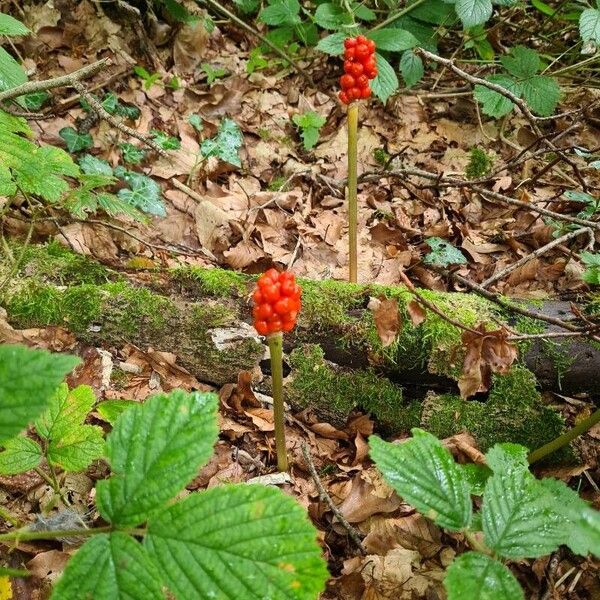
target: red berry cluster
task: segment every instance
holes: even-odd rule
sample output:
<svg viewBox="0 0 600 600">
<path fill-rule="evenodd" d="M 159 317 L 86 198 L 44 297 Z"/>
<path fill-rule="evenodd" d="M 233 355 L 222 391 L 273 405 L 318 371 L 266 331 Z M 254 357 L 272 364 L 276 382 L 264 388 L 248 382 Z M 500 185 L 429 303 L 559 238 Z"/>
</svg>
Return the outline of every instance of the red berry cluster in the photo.
<svg viewBox="0 0 600 600">
<path fill-rule="evenodd" d="M 261 335 L 266 335 L 279 332 L 290 332 L 296 324 L 297 315 L 301 307 L 301 288 L 296 282 L 293 274 L 289 271 L 279 272 L 272 267 L 258 279 L 256 288 L 252 296 L 254 303 L 253 314 L 255 330 Z"/>
<path fill-rule="evenodd" d="M 344 42 L 345 49 L 344 54 L 344 70 L 345 74 L 341 76 L 339 97 L 342 103 L 348 104 L 354 100 L 371 97 L 371 90 L 368 82 L 377 76 L 377 70 L 375 52 L 375 43 L 371 40 L 361 35 L 354 38 L 347 38 Z"/>
</svg>

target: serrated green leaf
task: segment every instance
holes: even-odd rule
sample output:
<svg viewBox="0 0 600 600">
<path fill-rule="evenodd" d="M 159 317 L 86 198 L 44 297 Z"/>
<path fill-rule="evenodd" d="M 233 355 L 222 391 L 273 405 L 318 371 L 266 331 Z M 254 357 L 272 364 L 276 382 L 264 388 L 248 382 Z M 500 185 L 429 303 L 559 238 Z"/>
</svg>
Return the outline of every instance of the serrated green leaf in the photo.
<svg viewBox="0 0 600 600">
<path fill-rule="evenodd" d="M 105 160 L 101 159 L 89 154 L 84 154 L 79 158 L 78 162 L 82 170 L 86 174 L 99 174 L 109 176 L 113 176 L 113 170 L 109 163 Z"/>
<path fill-rule="evenodd" d="M 495 118 L 499 118 L 511 112 L 514 107 L 514 103 L 503 95 L 482 85 L 476 85 L 474 89 L 474 97 L 482 106 L 482 112 L 485 114 Z M 500 74 L 492 75 L 485 79 L 490 82 L 501 86 L 519 97 L 521 94 L 521 85 L 508 75 Z"/>
<path fill-rule="evenodd" d="M 560 98 L 560 88 L 556 80 L 550 77 L 541 75 L 537 75 L 521 82 L 523 97 L 533 112 L 538 115 L 543 116 L 550 116 L 554 111 Z"/>
<path fill-rule="evenodd" d="M 491 469 L 485 465 L 468 463 L 469 464 L 460 464 L 459 466 L 463 472 L 470 488 L 470 493 L 473 495 L 481 496 L 484 491 L 486 482 L 492 473 Z"/>
<path fill-rule="evenodd" d="M 600 44 L 600 9 L 588 8 L 581 13 L 579 20 L 579 29 L 581 37 L 584 42 L 592 41 L 596 44 Z"/>
<path fill-rule="evenodd" d="M 64 127 L 59 131 L 59 135 L 65 142 L 68 151 L 72 153 L 87 149 L 93 146 L 93 139 L 89 133 L 80 133 L 71 127 Z"/>
<path fill-rule="evenodd" d="M 535 50 L 522 46 L 518 46 L 510 49 L 510 54 L 502 56 L 500 60 L 502 64 L 510 74 L 517 78 L 526 79 L 534 76 L 538 71 L 540 67 L 540 59 L 539 55 Z"/>
<path fill-rule="evenodd" d="M 9 15 L 4 13 L 0 13 L 0 35 L 13 36 L 27 35 L 32 32 L 21 22 Z"/>
<path fill-rule="evenodd" d="M 131 189 L 122 189 L 117 193 L 118 198 L 127 204 L 145 213 L 162 217 L 166 216 L 166 210 L 162 198 L 161 189 L 158 183 L 151 178 L 142 174 L 131 171 L 124 171 L 121 176 L 129 185 Z"/>
<path fill-rule="evenodd" d="M 413 438 L 401 444 L 393 444 L 386 442 L 374 435 L 369 438 L 370 455 L 390 486 L 409 503 L 425 516 L 435 521 L 439 526 L 455 531 L 467 527 L 471 521 L 472 507 L 469 485 L 464 473 L 455 462 L 451 454 L 436 437 L 422 430 L 416 428 L 412 430 Z"/>
<path fill-rule="evenodd" d="M 315 600 L 323 588 L 328 574 L 316 538 L 316 531 L 308 521 L 305 512 L 294 500 L 277 489 L 255 485 L 238 484 L 219 487 L 191 495 L 169 507 L 149 521 L 145 545 L 167 584 L 178 600 L 187 600 L 191 598 L 218 598 L 222 600 Z"/>
<path fill-rule="evenodd" d="M 161 509 L 168 500 L 176 495 L 196 474 L 198 469 L 209 457 L 217 435 L 216 414 L 217 401 L 214 394 L 188 393 L 178 390 L 168 394 L 154 395 L 142 405 L 126 411 L 117 421 L 106 442 L 107 457 L 111 465 L 112 477 L 97 483 L 97 499 L 98 509 L 103 518 L 117 526 L 139 525 L 152 514 Z"/>
<path fill-rule="evenodd" d="M 117 531 L 110 534 L 98 534 L 84 544 L 69 561 L 62 576 L 54 587 L 51 600 L 80 600 L 84 599 L 103 600 L 163 600 L 164 596 L 161 589 L 161 583 L 156 574 L 156 568 L 151 562 L 144 548 L 129 535 Z"/>
<path fill-rule="evenodd" d="M 236 122 L 228 118 L 224 118 L 219 125 L 218 131 L 215 137 L 204 140 L 200 147 L 200 151 L 205 158 L 213 156 L 230 163 L 241 168 L 241 162 L 239 156 L 239 150 L 243 142 L 243 136 L 241 131 Z"/>
<path fill-rule="evenodd" d="M 0 196 L 6 196 L 6 197 L 14 195 L 17 191 L 17 187 L 16 183 L 13 178 L 11 171 L 4 165 L 0 164 Z"/>
<path fill-rule="evenodd" d="M 45 439 L 58 439 L 69 432 L 71 428 L 81 424 L 85 419 L 95 403 L 95 396 L 91 387 L 83 385 L 70 391 L 67 383 L 62 383 L 51 398 L 47 411 L 36 420 L 35 425 L 38 434 Z"/>
<path fill-rule="evenodd" d="M 124 161 L 125 162 L 131 164 L 140 164 L 146 156 L 145 150 L 137 147 L 130 143 L 123 143 L 119 145 L 121 151 L 121 155 Z"/>
<path fill-rule="evenodd" d="M 522 445 L 511 443 L 495 444 L 486 454 L 486 462 L 489 468 L 496 472 L 500 472 L 512 469 L 519 469 L 527 471 L 529 467 L 528 458 L 528 449 Z"/>
<path fill-rule="evenodd" d="M 448 593 L 448 600 L 524 600 L 524 594 L 517 580 L 508 568 L 499 562 L 483 554 L 476 552 L 468 552 L 456 558 L 449 566 L 444 581 L 444 585 Z"/>
<path fill-rule="evenodd" d="M 368 37 L 374 41 L 378 50 L 401 52 L 414 48 L 418 45 L 418 40 L 413 34 L 405 30 L 394 28 L 382 29 L 371 32 Z"/>
<path fill-rule="evenodd" d="M 301 22 L 299 15 L 300 7 L 298 0 L 270 0 L 269 5 L 262 10 L 259 15 L 259 21 L 271 26 L 288 25 L 293 26 Z"/>
<path fill-rule="evenodd" d="M 44 91 L 34 92 L 20 97 L 19 100 L 21 105 L 25 108 L 30 111 L 36 111 L 40 109 L 46 101 L 50 98 L 50 94 Z"/>
<path fill-rule="evenodd" d="M 39 445 L 33 440 L 24 436 L 18 436 L 3 443 L 4 451 L 0 452 L 0 474 L 5 475 L 12 475 L 26 472 L 36 467 L 40 464 L 42 457 L 42 451 Z"/>
<path fill-rule="evenodd" d="M 554 508 L 565 520 L 564 531 L 565 536 L 563 542 L 575 553 L 586 557 L 590 553 L 600 558 L 600 512 L 591 508 L 589 504 L 580 498 L 578 494 L 563 482 L 550 478 L 539 481 L 541 485 L 551 494 L 555 501 Z"/>
<path fill-rule="evenodd" d="M 467 261 L 462 253 L 455 247 L 447 241 L 437 237 L 432 237 L 425 240 L 432 250 L 424 257 L 423 262 L 427 264 L 432 264 L 441 266 L 445 266 L 457 264 L 466 264 Z"/>
<path fill-rule="evenodd" d="M 0 46 L 0 91 L 4 91 L 19 86 L 27 81 L 27 75 L 19 63 L 5 50 Z"/>
<path fill-rule="evenodd" d="M 0 443 L 3 443 L 20 432 L 47 407 L 51 395 L 66 375 L 81 361 L 77 358 L 69 355 L 51 354 L 42 350 L 34 350 L 16 345 L 1 345 L 0 350 Z"/>
<path fill-rule="evenodd" d="M 49 445 L 47 453 L 48 460 L 68 472 L 76 472 L 85 470 L 93 461 L 104 455 L 104 440 L 103 431 L 99 426 L 85 425 L 78 425 L 58 439 L 52 439 Z"/>
<path fill-rule="evenodd" d="M 315 22 L 324 29 L 329 30 L 338 30 L 352 25 L 353 19 L 352 15 L 338 5 L 331 3 L 323 3 L 318 6 L 314 16 Z"/>
<path fill-rule="evenodd" d="M 393 68 L 385 58 L 376 52 L 376 60 L 378 73 L 371 83 L 371 88 L 374 95 L 378 97 L 384 104 L 390 96 L 396 92 L 399 86 L 399 82 L 396 74 Z"/>
<path fill-rule="evenodd" d="M 421 58 L 412 51 L 407 51 L 402 54 L 400 61 L 400 67 L 401 73 L 407 88 L 411 88 L 412 87 L 421 80 L 424 74 L 424 66 Z"/>
<path fill-rule="evenodd" d="M 113 426 L 119 416 L 128 409 L 138 405 L 138 402 L 131 400 L 118 399 L 116 400 L 107 400 L 102 402 L 97 405 L 96 410 L 100 415 L 101 417 Z"/>
<path fill-rule="evenodd" d="M 343 54 L 344 48 L 344 41 L 347 36 L 346 32 L 336 32 L 321 39 L 316 46 L 316 49 L 333 56 L 337 56 Z"/>
<path fill-rule="evenodd" d="M 493 11 L 491 0 L 456 0 L 455 7 L 456 12 L 463 24 L 464 28 L 468 28 L 485 23 L 491 16 Z"/>
<path fill-rule="evenodd" d="M 501 446 L 496 446 L 496 463 L 511 465 L 496 472 L 488 481 L 485 488 L 481 513 L 485 544 L 500 556 L 508 558 L 533 558 L 550 553 L 560 545 L 564 536 L 562 529 L 564 522 L 553 508 L 548 495 L 538 481 L 511 456 L 503 450 Z"/>
</svg>

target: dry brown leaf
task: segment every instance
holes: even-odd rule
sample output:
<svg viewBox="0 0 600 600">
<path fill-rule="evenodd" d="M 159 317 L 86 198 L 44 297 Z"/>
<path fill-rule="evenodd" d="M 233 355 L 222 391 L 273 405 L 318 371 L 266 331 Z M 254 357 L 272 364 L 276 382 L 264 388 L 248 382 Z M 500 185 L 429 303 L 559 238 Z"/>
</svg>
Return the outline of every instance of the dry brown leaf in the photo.
<svg viewBox="0 0 600 600">
<path fill-rule="evenodd" d="M 372 299 L 369 303 L 369 307 L 372 311 L 374 320 L 378 335 L 381 341 L 383 347 L 390 346 L 395 340 L 400 328 L 400 324 L 398 308 L 398 302 L 395 298 L 387 299 L 382 297 L 378 299 Z"/>
<path fill-rule="evenodd" d="M 422 305 L 416 300 L 413 300 L 408 303 L 407 308 L 408 313 L 412 323 L 415 327 L 421 324 L 426 318 L 426 312 Z"/>
<path fill-rule="evenodd" d="M 206 29 L 203 19 L 197 19 L 186 23 L 180 28 L 175 38 L 173 45 L 173 59 L 175 67 L 179 73 L 189 73 L 194 71 L 200 64 L 205 54 L 205 50 L 209 35 Z"/>
</svg>

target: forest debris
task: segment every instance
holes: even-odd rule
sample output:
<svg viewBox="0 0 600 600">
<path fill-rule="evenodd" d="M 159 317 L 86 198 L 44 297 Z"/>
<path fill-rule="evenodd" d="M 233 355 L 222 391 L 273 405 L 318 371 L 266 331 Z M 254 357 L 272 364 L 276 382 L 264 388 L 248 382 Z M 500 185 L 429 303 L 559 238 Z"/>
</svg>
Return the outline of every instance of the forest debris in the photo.
<svg viewBox="0 0 600 600">
<path fill-rule="evenodd" d="M 371 298 L 368 307 L 372 312 L 378 335 L 384 348 L 390 346 L 395 340 L 401 325 L 399 320 L 398 301 L 394 298 L 387 299 L 383 297 L 381 298 Z"/>
</svg>

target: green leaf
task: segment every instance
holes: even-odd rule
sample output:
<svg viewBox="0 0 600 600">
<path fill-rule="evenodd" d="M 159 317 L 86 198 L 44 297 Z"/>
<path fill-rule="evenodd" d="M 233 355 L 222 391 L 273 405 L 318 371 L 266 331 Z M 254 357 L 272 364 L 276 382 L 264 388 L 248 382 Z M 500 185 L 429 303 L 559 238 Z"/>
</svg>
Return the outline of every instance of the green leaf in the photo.
<svg viewBox="0 0 600 600">
<path fill-rule="evenodd" d="M 600 512 L 591 508 L 589 504 L 580 498 L 578 494 L 563 482 L 555 479 L 548 478 L 540 481 L 541 485 L 552 495 L 555 501 L 554 508 L 565 520 L 565 524 L 563 530 L 565 534 L 564 542 L 574 553 L 584 556 L 592 554 L 600 558 Z"/>
<path fill-rule="evenodd" d="M 4 13 L 0 13 L 0 35 L 11 36 L 28 35 L 31 31 L 21 22 L 9 15 Z"/>
<path fill-rule="evenodd" d="M 178 390 L 168 395 L 162 394 L 153 396 L 142 405 L 130 409 L 119 418 L 107 440 L 107 454 L 113 474 L 109 479 L 97 482 L 97 503 L 100 514 L 112 524 L 122 526 L 134 526 L 143 522 L 152 514 L 162 509 L 167 501 L 176 495 L 197 474 L 198 468 L 210 457 L 217 434 L 217 429 L 215 416 L 217 403 L 215 394 L 188 393 Z"/>
<path fill-rule="evenodd" d="M 107 400 L 102 402 L 97 405 L 96 410 L 102 418 L 112 425 L 114 425 L 118 417 L 129 408 L 139 405 L 138 402 L 131 400 L 118 399 L 116 400 Z"/>
<path fill-rule="evenodd" d="M 495 446 L 496 457 L 491 467 L 505 466 L 496 472 L 488 481 L 485 488 L 481 513 L 485 544 L 501 556 L 508 558 L 538 557 L 550 553 L 562 543 L 563 535 L 563 520 L 553 509 L 551 500 L 540 484 L 526 468 L 500 446 Z"/>
<path fill-rule="evenodd" d="M 50 462 L 61 467 L 64 471 L 71 472 L 76 472 L 85 470 L 93 461 L 104 455 L 104 438 L 102 429 L 100 427 L 91 425 L 80 425 L 57 440 L 53 440 L 49 447 L 47 455 Z"/>
<path fill-rule="evenodd" d="M 511 443 L 495 444 L 486 454 L 486 464 L 495 472 L 500 472 L 512 469 L 520 469 L 527 472 L 529 468 L 528 455 L 528 449 L 522 445 Z"/>
<path fill-rule="evenodd" d="M 168 13 L 177 21 L 181 23 L 193 23 L 198 17 L 189 12 L 187 8 L 175 0 L 162 0 L 163 3 Z"/>
<path fill-rule="evenodd" d="M 260 5 L 260 0 L 233 0 L 235 5 L 238 7 L 241 12 L 247 15 L 254 14 L 258 9 Z"/>
<path fill-rule="evenodd" d="M 71 127 L 64 127 L 59 132 L 59 136 L 65 141 L 68 151 L 72 153 L 87 149 L 93 146 L 93 139 L 89 133 L 80 133 Z"/>
<path fill-rule="evenodd" d="M 224 118 L 220 124 L 216 136 L 212 138 L 204 140 L 200 147 L 200 151 L 205 158 L 213 156 L 230 163 L 241 168 L 241 162 L 239 156 L 239 150 L 243 142 L 243 136 L 239 127 L 236 122 L 228 118 Z"/>
<path fill-rule="evenodd" d="M 178 600 L 197 598 L 218 598 L 222 600 L 314 600 L 322 590 L 328 574 L 316 538 L 316 532 L 300 505 L 278 489 L 256 485 L 239 484 L 222 486 L 191 495 L 169 507 L 149 521 L 145 545 L 167 584 Z"/>
<path fill-rule="evenodd" d="M 393 28 L 387 29 L 380 29 L 369 34 L 368 37 L 375 42 L 378 50 L 401 52 L 415 47 L 419 43 L 416 37 L 411 33 L 405 30 Z"/>
<path fill-rule="evenodd" d="M 151 178 L 139 173 L 131 171 L 126 171 L 120 175 L 129 185 L 131 189 L 120 189 L 117 195 L 119 199 L 133 207 L 140 210 L 145 213 L 162 217 L 166 216 L 166 211 L 161 194 L 161 189 L 158 183 Z"/>
<path fill-rule="evenodd" d="M 482 112 L 485 114 L 495 118 L 499 118 L 511 112 L 514 107 L 513 102 L 501 94 L 482 85 L 476 85 L 474 89 L 474 97 L 482 106 Z M 521 85 L 515 81 L 512 77 L 502 74 L 497 74 L 485 78 L 490 82 L 501 86 L 519 97 L 521 94 Z"/>
<path fill-rule="evenodd" d="M 535 50 L 522 46 L 518 46 L 511 49 L 509 55 L 502 56 L 500 60 L 502 64 L 510 74 L 519 79 L 526 79 L 534 76 L 540 68 L 540 59 L 539 55 Z"/>
<path fill-rule="evenodd" d="M 412 51 L 407 51 L 402 54 L 400 61 L 400 67 L 401 73 L 407 88 L 411 88 L 412 87 L 421 80 L 424 74 L 424 66 L 421 58 Z"/>
<path fill-rule="evenodd" d="M 384 104 L 390 96 L 396 92 L 399 86 L 399 82 L 396 74 L 393 68 L 385 58 L 376 52 L 376 58 L 378 73 L 371 83 L 371 88 L 373 92 Z"/>
<path fill-rule="evenodd" d="M 455 7 L 456 12 L 463 24 L 464 28 L 468 28 L 485 23 L 491 16 L 493 11 L 491 0 L 456 0 Z"/>
<path fill-rule="evenodd" d="M 459 465 L 465 476 L 470 488 L 470 494 L 480 496 L 483 494 L 486 482 L 492 473 L 491 469 L 485 465 L 468 463 L 470 464 Z"/>
<path fill-rule="evenodd" d="M 19 86 L 27 81 L 27 75 L 19 63 L 5 50 L 0 46 L 0 91 L 4 91 Z"/>
<path fill-rule="evenodd" d="M 449 566 L 444 581 L 444 585 L 448 593 L 448 600 L 524 600 L 524 593 L 517 580 L 508 568 L 499 562 L 483 554 L 476 552 L 467 552 L 456 558 Z"/>
<path fill-rule="evenodd" d="M 163 132 L 158 130 L 152 129 L 150 132 L 155 142 L 164 150 L 176 150 L 181 148 L 181 143 L 179 139 L 175 137 L 169 135 Z"/>
<path fill-rule="evenodd" d="M 457 264 L 466 264 L 467 261 L 462 253 L 454 246 L 445 240 L 438 237 L 432 237 L 425 240 L 432 250 L 424 257 L 423 262 L 427 264 L 431 264 L 441 266 L 445 266 Z"/>
<path fill-rule="evenodd" d="M 80 600 L 84 599 L 105 600 L 164 600 L 160 582 L 156 574 L 156 569 L 149 559 L 145 549 L 129 535 L 119 532 L 108 534 L 97 534 L 85 543 L 69 561 L 62 576 L 54 588 L 51 600 Z"/>
<path fill-rule="evenodd" d="M 202 119 L 199 114 L 190 114 L 188 117 L 188 122 L 199 132 L 203 131 L 204 127 Z"/>
<path fill-rule="evenodd" d="M 82 170 L 86 174 L 90 174 L 92 175 L 97 174 L 109 176 L 113 177 L 113 169 L 107 161 L 96 157 L 86 153 L 79 158 L 78 162 Z"/>
<path fill-rule="evenodd" d="M 126 103 L 119 102 L 116 108 L 115 113 L 117 115 L 122 116 L 128 119 L 135 120 L 139 118 L 141 114 L 140 108 Z"/>
<path fill-rule="evenodd" d="M 298 0 L 270 0 L 269 5 L 262 10 L 259 15 L 259 20 L 264 23 L 274 26 L 283 25 L 297 25 L 301 20 L 299 16 L 300 6 Z"/>
<path fill-rule="evenodd" d="M 534 7 L 543 14 L 553 17 L 557 10 L 541 0 L 532 0 L 532 6 Z"/>
<path fill-rule="evenodd" d="M 123 161 L 127 163 L 136 165 L 141 163 L 144 159 L 146 155 L 145 150 L 140 148 L 130 143 L 123 143 L 119 145 Z"/>
<path fill-rule="evenodd" d="M 36 467 L 40 464 L 42 457 L 42 451 L 39 445 L 33 440 L 24 436 L 19 436 L 4 442 L 4 451 L 0 452 L 0 474 L 5 475 L 12 475 L 26 472 Z"/>
<path fill-rule="evenodd" d="M 51 395 L 66 375 L 81 361 L 77 358 L 69 355 L 51 354 L 42 350 L 34 350 L 14 345 L 2 345 L 0 349 L 0 443 L 3 443 L 21 431 L 47 407 Z"/>
<path fill-rule="evenodd" d="M 375 12 L 363 4 L 353 3 L 351 6 L 352 11 L 356 18 L 366 22 L 370 22 L 376 20 L 377 16 Z"/>
<path fill-rule="evenodd" d="M 116 114 L 117 109 L 119 105 L 119 101 L 117 96 L 113 93 L 108 93 L 104 98 L 101 104 L 104 109 L 110 114 Z"/>
<path fill-rule="evenodd" d="M 10 196 L 14 195 L 17 191 L 17 186 L 13 178 L 11 171 L 4 165 L 0 164 L 0 196 Z"/>
<path fill-rule="evenodd" d="M 25 108 L 30 111 L 36 111 L 40 109 L 46 101 L 50 98 L 50 94 L 44 91 L 34 92 L 20 97 L 20 104 Z"/>
<path fill-rule="evenodd" d="M 523 97 L 533 112 L 541 116 L 550 116 L 554 111 L 560 98 L 560 88 L 556 80 L 550 77 L 541 75 L 537 75 L 522 82 L 522 91 Z"/>
<path fill-rule="evenodd" d="M 582 251 L 579 255 L 581 260 L 586 266 L 591 267 L 600 267 L 600 253 L 593 253 L 586 251 Z"/>
<path fill-rule="evenodd" d="M 579 29 L 581 37 L 584 42 L 592 41 L 596 44 L 600 44 L 600 10 L 598 9 L 588 8 L 581 13 L 579 21 Z"/>
<path fill-rule="evenodd" d="M 587 204 L 591 203 L 595 203 L 596 201 L 595 197 L 585 192 L 578 190 L 569 190 L 564 192 L 564 196 L 569 200 L 578 202 L 582 202 Z"/>
<path fill-rule="evenodd" d="M 313 111 L 307 111 L 306 113 L 293 115 L 292 120 L 296 126 L 300 129 L 305 149 L 309 150 L 315 146 L 318 141 L 321 127 L 325 124 L 326 118 Z"/>
<path fill-rule="evenodd" d="M 352 15 L 338 5 L 331 3 L 323 3 L 318 6 L 314 16 L 315 22 L 324 29 L 329 30 L 337 30 L 352 25 L 353 19 Z"/>
<path fill-rule="evenodd" d="M 316 49 L 333 56 L 338 56 L 343 54 L 344 50 L 344 41 L 347 36 L 346 32 L 336 32 L 321 39 L 316 46 Z"/>
<path fill-rule="evenodd" d="M 451 454 L 436 437 L 420 429 L 416 428 L 412 430 L 413 438 L 401 444 L 393 444 L 386 442 L 375 436 L 369 437 L 370 454 L 385 479 L 398 494 L 425 516 L 435 521 L 437 525 L 455 531 L 467 527 L 471 521 L 472 507 L 469 484 L 464 473 L 455 462 Z"/>
</svg>

